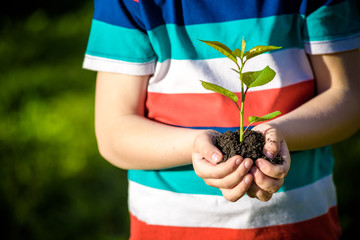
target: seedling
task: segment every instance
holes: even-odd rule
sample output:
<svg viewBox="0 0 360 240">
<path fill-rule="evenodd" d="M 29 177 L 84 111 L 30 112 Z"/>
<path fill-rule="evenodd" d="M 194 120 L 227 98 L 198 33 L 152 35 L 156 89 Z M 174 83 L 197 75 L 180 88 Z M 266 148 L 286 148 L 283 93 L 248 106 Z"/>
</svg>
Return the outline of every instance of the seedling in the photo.
<svg viewBox="0 0 360 240">
<path fill-rule="evenodd" d="M 237 69 L 231 69 L 239 74 L 241 90 L 241 101 L 240 103 L 237 95 L 231 91 L 212 83 L 201 81 L 202 85 L 205 89 L 219 93 L 231 99 L 235 104 L 240 113 L 240 144 L 243 140 L 244 134 L 251 124 L 272 119 L 281 113 L 279 110 L 265 115 L 261 117 L 255 116 L 250 116 L 248 119 L 249 124 L 244 131 L 244 108 L 246 96 L 247 93 L 250 88 L 264 85 L 273 80 L 276 74 L 274 70 L 267 66 L 263 69 L 259 71 L 243 72 L 243 69 L 247 61 L 263 53 L 281 48 L 282 47 L 270 46 L 257 46 L 252 48 L 248 51 L 245 51 L 246 44 L 243 37 L 241 49 L 237 48 L 233 51 L 225 45 L 216 41 L 206 41 L 200 40 L 221 53 L 231 60 L 236 64 Z"/>
</svg>

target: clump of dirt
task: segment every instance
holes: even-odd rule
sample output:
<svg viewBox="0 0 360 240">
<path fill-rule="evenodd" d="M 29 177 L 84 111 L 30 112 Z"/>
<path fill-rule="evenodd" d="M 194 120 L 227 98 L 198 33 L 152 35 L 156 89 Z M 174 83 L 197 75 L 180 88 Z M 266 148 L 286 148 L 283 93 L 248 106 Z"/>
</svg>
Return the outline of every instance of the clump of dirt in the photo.
<svg viewBox="0 0 360 240">
<path fill-rule="evenodd" d="M 279 154 L 272 159 L 267 158 L 263 153 L 263 149 L 265 142 L 263 135 L 260 133 L 255 131 L 249 130 L 244 133 L 243 141 L 240 143 L 239 138 L 240 140 L 240 131 L 238 130 L 234 132 L 228 131 L 216 137 L 215 142 L 215 146 L 223 152 L 223 158 L 222 162 L 226 161 L 230 158 L 235 155 L 239 155 L 245 158 L 250 158 L 254 161 L 259 158 L 262 158 L 267 160 L 274 164 L 282 164 L 284 160 Z"/>
</svg>

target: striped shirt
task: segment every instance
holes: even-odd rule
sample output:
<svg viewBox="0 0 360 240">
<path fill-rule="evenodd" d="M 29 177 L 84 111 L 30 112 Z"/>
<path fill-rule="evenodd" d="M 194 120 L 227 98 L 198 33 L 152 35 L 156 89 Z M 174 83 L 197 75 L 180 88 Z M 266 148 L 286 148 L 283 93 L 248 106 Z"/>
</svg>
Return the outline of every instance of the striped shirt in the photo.
<svg viewBox="0 0 360 240">
<path fill-rule="evenodd" d="M 199 40 L 219 41 L 233 49 L 240 48 L 243 35 L 247 44 L 246 50 L 258 45 L 275 45 L 283 48 L 249 60 L 244 71 L 257 71 L 268 65 L 277 72 L 273 81 L 263 86 L 250 89 L 247 95 L 245 119 L 250 115 L 261 116 L 278 109 L 284 114 L 295 109 L 315 96 L 315 82 L 312 70 L 306 54 L 325 54 L 360 48 L 360 19 L 354 1 L 334 0 L 264 0 L 258 1 L 246 0 L 95 0 L 95 10 L 83 67 L 91 70 L 140 75 L 152 75 L 147 88 L 146 111 L 149 119 L 169 125 L 199 129 L 214 129 L 220 132 L 239 128 L 239 115 L 234 104 L 224 96 L 204 90 L 199 80 L 215 83 L 239 94 L 240 88 L 236 73 L 230 69 L 235 67 L 231 61 Z M 159 170 L 129 170 L 129 206 L 131 222 L 131 239 L 338 239 L 341 231 L 338 224 L 335 189 L 332 178 L 334 160 L 331 153 L 331 147 L 327 147 L 291 153 L 292 165 L 283 185 L 270 201 L 264 203 L 246 196 L 234 203 L 224 199 L 219 189 L 208 186 L 195 174 L 191 165 Z"/>
</svg>

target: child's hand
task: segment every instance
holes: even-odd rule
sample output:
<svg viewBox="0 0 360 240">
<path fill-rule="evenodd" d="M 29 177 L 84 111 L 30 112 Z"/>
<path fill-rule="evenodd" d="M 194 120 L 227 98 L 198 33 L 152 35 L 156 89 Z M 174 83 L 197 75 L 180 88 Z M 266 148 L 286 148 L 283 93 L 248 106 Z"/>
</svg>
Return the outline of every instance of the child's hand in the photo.
<svg viewBox="0 0 360 240">
<path fill-rule="evenodd" d="M 192 157 L 193 165 L 196 174 L 204 180 L 207 185 L 219 188 L 226 199 L 230 201 L 234 202 L 241 198 L 248 190 L 253 180 L 253 176 L 249 172 L 249 171 L 254 162 L 250 159 L 244 159 L 239 156 L 235 156 L 229 159 L 224 163 L 216 164 L 222 160 L 222 154 L 213 144 L 213 138 L 220 133 L 214 131 L 206 131 L 198 135 L 194 141 Z"/>
<path fill-rule="evenodd" d="M 288 148 L 284 139 L 280 133 L 277 129 L 268 124 L 261 124 L 253 128 L 253 130 L 261 132 L 265 137 L 266 142 L 263 149 L 264 153 L 268 158 L 272 158 L 279 153 L 284 159 L 283 164 L 279 165 L 275 165 L 266 160 L 262 159 L 257 159 L 255 162 L 255 166 L 252 167 L 250 171 L 254 175 L 254 180 L 251 186 L 247 192 L 250 197 L 255 197 L 262 201 L 267 201 L 271 199 L 273 193 L 277 192 L 283 184 L 285 176 L 286 176 L 290 168 L 291 161 L 289 152 Z"/>
</svg>

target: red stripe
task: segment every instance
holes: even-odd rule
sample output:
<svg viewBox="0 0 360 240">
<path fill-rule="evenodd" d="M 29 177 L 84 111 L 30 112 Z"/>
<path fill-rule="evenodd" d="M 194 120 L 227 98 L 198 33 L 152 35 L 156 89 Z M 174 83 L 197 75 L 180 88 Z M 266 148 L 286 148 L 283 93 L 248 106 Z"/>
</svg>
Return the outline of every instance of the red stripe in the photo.
<svg viewBox="0 0 360 240">
<path fill-rule="evenodd" d="M 239 113 L 234 103 L 226 97 L 216 93 L 202 94 L 166 94 L 149 92 L 147 101 L 148 117 L 157 121 L 168 124 L 189 127 L 239 127 Z M 291 111 L 310 99 L 314 96 L 314 81 L 311 80 L 277 89 L 250 92 L 246 95 L 245 108 L 245 125 L 249 123 L 247 120 L 249 115 L 258 116 L 262 116 L 271 112 L 279 110 L 284 114 Z"/>
<path fill-rule="evenodd" d="M 200 240 L 204 239 L 209 240 L 218 240 L 223 239 L 230 240 L 235 239 L 248 240 L 252 239 L 263 240 L 277 240 L 281 239 L 294 240 L 314 239 L 321 240 L 326 240 L 339 239 L 341 232 L 338 222 L 337 207 L 332 207 L 327 214 L 318 217 L 310 220 L 296 223 L 269 227 L 250 229 L 235 229 L 213 228 L 187 227 L 175 227 L 169 226 L 149 225 L 141 221 L 131 214 L 131 223 L 130 240 L 163 240 L 167 239 L 176 240 Z"/>
</svg>

